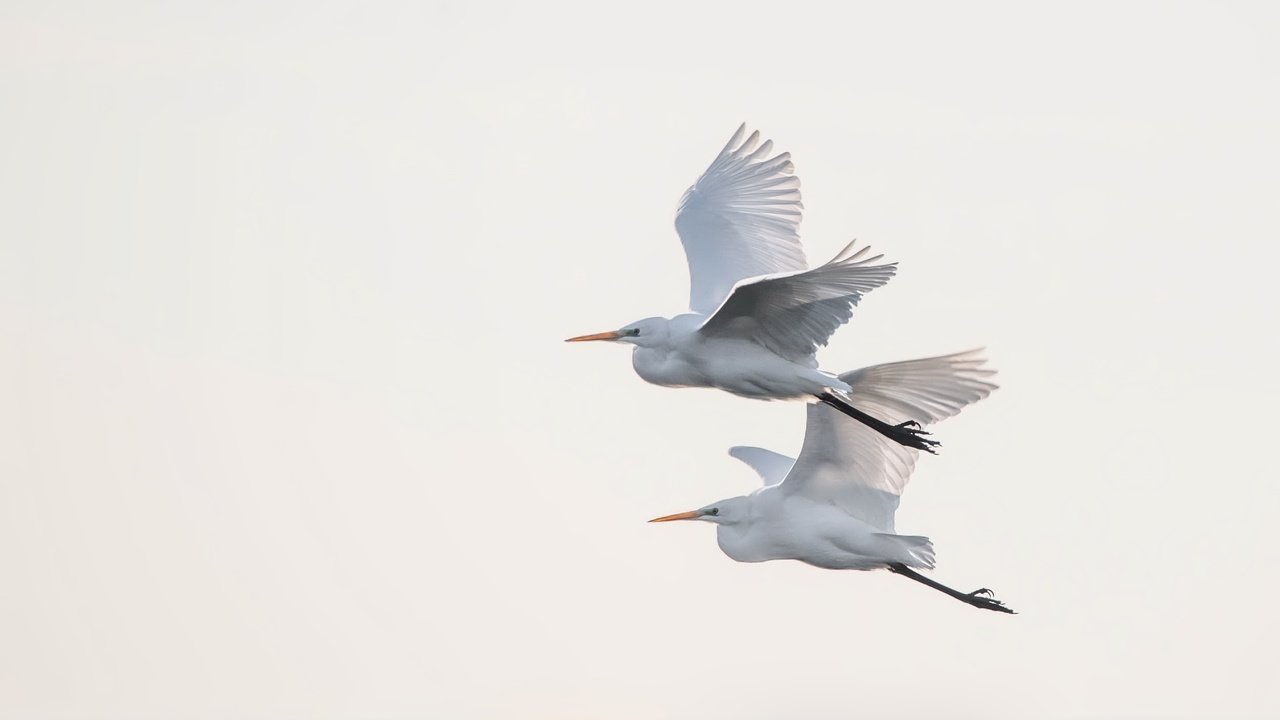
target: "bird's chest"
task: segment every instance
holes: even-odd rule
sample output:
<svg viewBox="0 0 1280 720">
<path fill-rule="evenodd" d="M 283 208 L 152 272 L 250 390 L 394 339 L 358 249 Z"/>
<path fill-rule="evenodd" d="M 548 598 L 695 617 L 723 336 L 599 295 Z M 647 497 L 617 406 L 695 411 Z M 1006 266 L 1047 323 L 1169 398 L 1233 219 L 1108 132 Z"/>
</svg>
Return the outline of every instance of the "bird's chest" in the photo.
<svg viewBox="0 0 1280 720">
<path fill-rule="evenodd" d="M 662 349 L 644 348 L 636 348 L 633 354 L 633 368 L 640 377 L 650 383 L 662 386 L 675 387 L 702 387 L 708 384 L 704 373 L 680 353 Z"/>
<path fill-rule="evenodd" d="M 722 551 L 733 560 L 740 562 L 760 562 L 794 557 L 794 551 L 789 533 L 778 532 L 779 528 L 767 522 L 739 526 L 718 526 L 717 531 L 717 542 Z"/>
</svg>

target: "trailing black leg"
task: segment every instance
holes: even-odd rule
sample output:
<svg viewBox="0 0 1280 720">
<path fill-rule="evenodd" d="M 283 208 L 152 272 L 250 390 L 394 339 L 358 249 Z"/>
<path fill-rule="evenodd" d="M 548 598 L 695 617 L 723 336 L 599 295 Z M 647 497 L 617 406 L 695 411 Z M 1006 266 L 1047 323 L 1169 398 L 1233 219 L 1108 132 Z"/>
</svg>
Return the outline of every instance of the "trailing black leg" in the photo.
<svg viewBox="0 0 1280 720">
<path fill-rule="evenodd" d="M 921 437 L 930 434 L 921 429 L 919 423 L 911 421 L 893 425 L 880 420 L 854 407 L 829 391 L 815 396 L 823 403 L 838 410 L 853 419 L 866 425 L 886 437 L 902 445 L 935 454 L 934 446 L 939 446 L 940 442 Z"/>
<path fill-rule="evenodd" d="M 916 572 L 905 565 L 898 563 L 889 564 L 889 569 L 893 572 L 921 583 L 975 607 L 1013 614 L 1017 614 L 995 598 L 994 599 L 992 591 L 986 588 L 981 588 L 970 593 L 962 593 L 941 584 Z"/>
</svg>

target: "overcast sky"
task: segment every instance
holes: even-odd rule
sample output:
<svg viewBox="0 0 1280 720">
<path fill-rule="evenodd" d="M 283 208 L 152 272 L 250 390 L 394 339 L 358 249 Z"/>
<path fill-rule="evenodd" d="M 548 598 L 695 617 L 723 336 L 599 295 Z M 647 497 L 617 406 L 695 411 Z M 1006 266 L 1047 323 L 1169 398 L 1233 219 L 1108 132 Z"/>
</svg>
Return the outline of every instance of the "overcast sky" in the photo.
<svg viewBox="0 0 1280 720">
<path fill-rule="evenodd" d="M 3 2 L 0 22 L 0 716 L 28 718 L 645 718 L 1268 718 L 1280 715 L 1277 442 L 1277 199 L 1280 195 L 1280 13 L 1273 4 L 860 4 L 798 10 L 783 3 L 553 4 L 246 2 Z M 807 209 L 801 232 L 811 261 L 825 260 L 855 237 L 901 263 L 897 278 L 870 294 L 820 358 L 832 371 L 986 345 L 1002 389 L 936 430 L 943 453 L 922 459 L 897 519 L 900 531 L 934 539 L 938 580 L 966 590 L 985 585 L 1022 614 L 984 613 L 886 573 L 827 572 L 796 563 L 735 564 L 718 551 L 710 526 L 643 522 L 754 489 L 757 478 L 724 450 L 753 443 L 794 455 L 803 431 L 803 407 L 643 384 L 622 347 L 565 345 L 562 339 L 684 309 L 688 276 L 672 222 L 676 201 L 743 120 L 793 154 Z"/>
</svg>

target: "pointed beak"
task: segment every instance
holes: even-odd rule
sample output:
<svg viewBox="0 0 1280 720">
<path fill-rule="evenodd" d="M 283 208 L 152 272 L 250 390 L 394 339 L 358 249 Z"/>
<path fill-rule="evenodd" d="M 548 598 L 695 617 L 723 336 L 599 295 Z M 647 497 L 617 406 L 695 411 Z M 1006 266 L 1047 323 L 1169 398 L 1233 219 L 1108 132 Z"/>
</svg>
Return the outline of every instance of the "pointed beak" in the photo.
<svg viewBox="0 0 1280 720">
<path fill-rule="evenodd" d="M 649 521 L 650 523 L 661 522 L 665 522 L 679 520 L 691 520 L 701 518 L 702 513 L 698 511 L 689 511 L 655 518 Z"/>
<path fill-rule="evenodd" d="M 565 342 L 575 342 L 616 340 L 622 336 L 622 333 L 615 331 L 604 332 L 592 334 L 573 337 L 566 340 Z"/>
</svg>

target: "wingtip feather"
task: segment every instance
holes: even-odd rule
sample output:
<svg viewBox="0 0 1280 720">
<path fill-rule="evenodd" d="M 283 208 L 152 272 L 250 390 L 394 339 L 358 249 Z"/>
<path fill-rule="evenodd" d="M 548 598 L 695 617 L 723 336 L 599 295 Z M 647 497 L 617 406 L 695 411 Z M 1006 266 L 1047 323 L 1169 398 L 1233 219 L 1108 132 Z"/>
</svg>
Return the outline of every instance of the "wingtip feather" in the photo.
<svg viewBox="0 0 1280 720">
<path fill-rule="evenodd" d="M 747 124 L 744 121 L 736 130 L 717 156 L 717 160 L 732 152 L 734 148 L 739 146 L 746 131 Z"/>
</svg>

